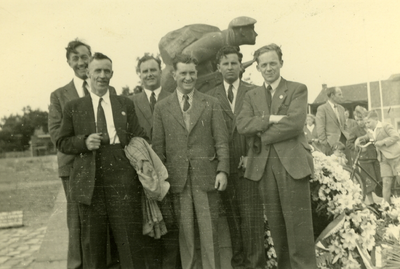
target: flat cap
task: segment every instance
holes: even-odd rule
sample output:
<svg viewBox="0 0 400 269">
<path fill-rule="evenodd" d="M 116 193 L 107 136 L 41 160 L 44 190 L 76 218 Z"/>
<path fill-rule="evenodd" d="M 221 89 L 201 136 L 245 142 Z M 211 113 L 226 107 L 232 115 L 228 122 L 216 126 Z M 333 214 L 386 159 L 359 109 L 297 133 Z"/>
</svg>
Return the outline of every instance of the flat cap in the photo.
<svg viewBox="0 0 400 269">
<path fill-rule="evenodd" d="M 228 28 L 239 27 L 241 27 L 255 24 L 257 21 L 254 19 L 246 16 L 243 16 L 235 18 L 229 23 Z"/>
</svg>

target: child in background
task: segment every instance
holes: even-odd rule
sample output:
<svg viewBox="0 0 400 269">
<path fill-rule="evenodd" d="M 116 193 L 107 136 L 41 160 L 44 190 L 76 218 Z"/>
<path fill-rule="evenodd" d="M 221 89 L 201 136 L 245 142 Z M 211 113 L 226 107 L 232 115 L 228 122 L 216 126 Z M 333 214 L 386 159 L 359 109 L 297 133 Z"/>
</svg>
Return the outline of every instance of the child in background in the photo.
<svg viewBox="0 0 400 269">
<path fill-rule="evenodd" d="M 345 148 L 344 144 L 340 142 L 337 142 L 333 147 L 333 154 L 331 155 L 335 161 L 339 163 L 340 165 L 344 166 L 347 164 L 348 160 L 347 160 L 344 152 Z"/>
</svg>

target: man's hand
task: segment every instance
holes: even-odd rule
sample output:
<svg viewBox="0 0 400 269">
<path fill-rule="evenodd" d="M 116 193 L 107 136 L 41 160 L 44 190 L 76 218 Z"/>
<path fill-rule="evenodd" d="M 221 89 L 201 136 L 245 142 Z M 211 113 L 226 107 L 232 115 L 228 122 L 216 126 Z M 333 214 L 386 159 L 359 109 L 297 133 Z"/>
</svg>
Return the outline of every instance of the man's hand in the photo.
<svg viewBox="0 0 400 269">
<path fill-rule="evenodd" d="M 87 147 L 90 151 L 97 150 L 100 146 L 102 138 L 102 133 L 93 133 L 86 138 L 85 142 Z"/>
<path fill-rule="evenodd" d="M 224 191 L 226 189 L 227 185 L 227 174 L 224 172 L 220 172 L 216 175 L 215 188 L 219 191 Z"/>
<path fill-rule="evenodd" d="M 269 122 L 270 123 L 277 123 L 282 119 L 287 116 L 285 115 L 270 115 Z"/>
</svg>

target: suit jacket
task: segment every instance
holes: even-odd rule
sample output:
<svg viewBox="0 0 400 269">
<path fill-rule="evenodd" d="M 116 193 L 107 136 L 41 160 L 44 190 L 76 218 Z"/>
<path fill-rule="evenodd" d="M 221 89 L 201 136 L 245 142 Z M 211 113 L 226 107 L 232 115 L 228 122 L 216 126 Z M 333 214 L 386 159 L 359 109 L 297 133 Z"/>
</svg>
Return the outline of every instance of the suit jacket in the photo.
<svg viewBox="0 0 400 269">
<path fill-rule="evenodd" d="M 151 138 L 151 134 L 153 123 L 153 114 L 151 110 L 149 101 L 144 90 L 141 92 L 128 97 L 134 102 L 136 114 L 139 120 L 140 125 L 144 128 L 148 136 Z M 161 89 L 157 102 L 161 100 L 167 96 L 171 94 L 171 93 L 163 89 Z"/>
<path fill-rule="evenodd" d="M 400 137 L 398 132 L 394 128 L 391 124 L 387 123 L 382 123 L 382 127 L 378 127 L 376 131 L 376 136 L 375 141 L 383 141 L 385 146 L 380 147 L 376 147 L 377 155 L 377 159 L 382 162 L 382 153 L 386 159 L 392 159 L 400 157 Z M 359 139 L 362 141 L 367 142 L 374 137 L 369 133 Z"/>
<path fill-rule="evenodd" d="M 237 93 L 234 112 L 232 112 L 229 101 L 226 95 L 224 84 L 222 84 L 206 93 L 218 99 L 221 105 L 225 122 L 229 133 L 230 165 L 230 173 L 238 173 L 242 174 L 243 170 L 238 168 L 239 163 L 242 156 L 247 156 L 247 152 L 248 148 L 246 142 L 245 136 L 239 134 L 237 130 L 236 123 L 236 119 L 242 107 L 245 94 L 250 90 L 256 86 L 244 83 L 243 81 L 240 81 L 239 87 Z"/>
<path fill-rule="evenodd" d="M 90 205 L 93 193 L 95 181 L 95 172 L 96 168 L 95 159 L 96 151 L 91 151 L 87 149 L 85 141 L 88 135 L 96 132 L 95 120 L 91 97 L 87 96 L 69 102 L 65 105 L 64 116 L 57 141 L 57 147 L 62 153 L 72 155 L 74 159 L 70 177 L 71 196 L 73 201 L 85 204 Z M 147 139 L 145 132 L 139 124 L 135 111 L 133 102 L 129 99 L 123 96 L 110 95 L 110 100 L 112 108 L 114 124 L 122 147 L 128 144 L 132 137 L 143 137 Z M 125 160 L 114 160 L 118 162 Z"/>
<path fill-rule="evenodd" d="M 339 141 L 342 134 L 348 139 L 348 133 L 345 129 L 345 123 L 344 108 L 340 105 L 337 107 L 340 118 L 340 123 L 334 111 L 328 101 L 324 104 L 319 106 L 317 110 L 316 117 L 316 123 L 318 138 L 322 144 L 327 145 L 326 142 L 332 148 L 334 144 L 335 144 Z"/>
<path fill-rule="evenodd" d="M 50 102 L 48 118 L 48 126 L 50 135 L 52 140 L 55 145 L 56 143 L 60 129 L 63 116 L 63 111 L 65 106 L 67 102 L 79 98 L 78 92 L 75 88 L 73 80 L 71 82 L 64 86 L 52 92 L 50 96 Z M 59 151 L 57 152 L 58 166 L 58 172 L 60 177 L 70 176 L 70 171 L 72 167 L 74 156 L 64 154 Z M 109 87 L 110 94 L 117 95 L 114 87 Z"/>
<path fill-rule="evenodd" d="M 186 129 L 181 108 L 178 99 L 176 91 L 156 104 L 154 112 L 153 125 L 152 145 L 154 150 L 165 164 L 169 173 L 170 189 L 172 193 L 178 193 L 182 192 L 187 180 L 189 164 L 193 170 L 193 179 L 202 191 L 209 191 L 214 190 L 215 178 L 217 172 L 224 172 L 229 174 L 229 159 L 228 134 L 221 110 L 221 107 L 217 99 L 199 92 L 195 90 L 190 112 L 190 127 L 189 131 Z"/>
<path fill-rule="evenodd" d="M 301 179 L 313 173 L 313 161 L 311 153 L 311 149 L 307 142 L 303 129 L 305 123 L 307 111 L 307 87 L 300 83 L 288 81 L 282 78 L 277 88 L 273 97 L 271 107 L 268 106 L 265 86 L 258 87 L 246 93 L 242 109 L 237 119 L 237 126 L 239 133 L 244 134 L 247 138 L 250 148 L 248 154 L 248 159 L 245 177 L 255 181 L 259 181 L 263 175 L 271 147 L 274 147 L 279 157 L 282 164 L 291 177 L 295 179 Z M 279 123 L 269 124 L 269 115 L 286 115 Z M 261 150 L 258 149 L 257 141 L 261 140 Z"/>
</svg>

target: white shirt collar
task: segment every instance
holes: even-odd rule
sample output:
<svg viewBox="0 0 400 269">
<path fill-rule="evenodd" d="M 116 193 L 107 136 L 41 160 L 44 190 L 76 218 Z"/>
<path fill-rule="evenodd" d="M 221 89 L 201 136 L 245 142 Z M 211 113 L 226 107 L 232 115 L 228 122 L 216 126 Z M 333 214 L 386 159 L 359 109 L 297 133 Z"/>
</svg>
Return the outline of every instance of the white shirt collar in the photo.
<svg viewBox="0 0 400 269">
<path fill-rule="evenodd" d="M 89 92 L 92 99 L 93 104 L 97 106 L 99 102 L 99 99 L 102 98 L 103 98 L 103 102 L 107 103 L 105 104 L 110 104 L 110 97 L 109 90 L 107 90 L 107 91 L 104 95 L 100 97 L 92 92 L 90 90 Z"/>
<path fill-rule="evenodd" d="M 155 97 L 157 101 L 158 100 L 158 96 L 159 96 L 161 89 L 161 85 L 160 87 L 152 91 L 153 90 L 144 89 L 144 91 L 146 95 L 148 100 L 150 101 L 150 98 L 153 92 L 155 93 Z"/>
<path fill-rule="evenodd" d="M 337 108 L 337 104 L 335 104 L 329 100 L 328 101 L 329 103 L 334 111 L 335 111 L 335 105 Z"/>
<path fill-rule="evenodd" d="M 83 86 L 84 80 L 76 76 L 74 76 L 73 81 L 75 88 L 77 91 L 79 97 L 84 97 L 85 95 L 83 88 Z M 89 89 L 88 91 L 90 92 Z M 88 84 L 89 86 L 89 83 Z"/>
<path fill-rule="evenodd" d="M 233 88 L 233 92 L 237 92 L 238 88 L 239 88 L 240 80 L 241 79 L 237 79 L 236 81 L 232 83 Z M 230 84 L 228 83 L 224 80 L 223 82 L 226 93 L 227 93 Z"/>
</svg>

